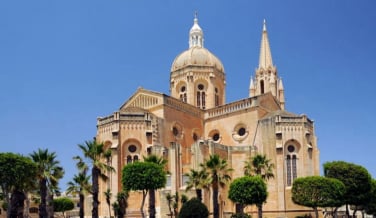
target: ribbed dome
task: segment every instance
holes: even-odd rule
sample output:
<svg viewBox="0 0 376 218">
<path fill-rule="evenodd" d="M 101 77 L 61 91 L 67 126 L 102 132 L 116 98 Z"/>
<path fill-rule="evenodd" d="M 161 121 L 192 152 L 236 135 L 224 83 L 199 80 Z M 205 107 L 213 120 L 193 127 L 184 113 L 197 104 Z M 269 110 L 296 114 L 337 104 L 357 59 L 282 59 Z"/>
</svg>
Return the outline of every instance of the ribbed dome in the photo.
<svg viewBox="0 0 376 218">
<path fill-rule="evenodd" d="M 171 67 L 171 72 L 173 72 L 179 69 L 189 66 L 202 66 L 215 67 L 218 71 L 223 72 L 224 72 L 224 68 L 220 60 L 213 54 L 208 50 L 206 48 L 200 47 L 191 47 L 191 48 L 183 52 L 176 57 Z"/>
</svg>

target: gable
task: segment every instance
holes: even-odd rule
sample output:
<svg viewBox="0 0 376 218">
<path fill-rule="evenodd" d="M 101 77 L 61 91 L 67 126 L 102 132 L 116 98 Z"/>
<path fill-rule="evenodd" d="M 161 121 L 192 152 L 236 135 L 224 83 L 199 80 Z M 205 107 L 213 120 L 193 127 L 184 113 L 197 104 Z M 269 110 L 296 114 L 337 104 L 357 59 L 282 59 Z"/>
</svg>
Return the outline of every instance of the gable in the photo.
<svg viewBox="0 0 376 218">
<path fill-rule="evenodd" d="M 139 88 L 134 95 L 127 100 L 120 108 L 120 111 L 124 111 L 128 108 L 140 108 L 145 109 L 147 110 L 158 106 L 162 104 L 163 104 L 163 94 Z"/>
</svg>

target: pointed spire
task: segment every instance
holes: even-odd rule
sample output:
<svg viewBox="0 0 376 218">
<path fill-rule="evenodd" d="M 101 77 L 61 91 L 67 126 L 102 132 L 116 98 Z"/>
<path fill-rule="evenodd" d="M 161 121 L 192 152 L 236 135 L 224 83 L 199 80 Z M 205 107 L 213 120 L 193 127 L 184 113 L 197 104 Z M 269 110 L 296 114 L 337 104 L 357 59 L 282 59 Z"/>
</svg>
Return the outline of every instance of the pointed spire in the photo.
<svg viewBox="0 0 376 218">
<path fill-rule="evenodd" d="M 203 36 L 203 32 L 201 28 L 198 23 L 198 14 L 196 10 L 194 17 L 194 23 L 191 29 L 190 28 L 189 43 L 189 48 L 196 47 L 204 47 L 203 40 L 204 42 Z"/>
<path fill-rule="evenodd" d="M 268 36 L 266 28 L 266 23 L 265 19 L 264 19 L 262 36 L 260 50 L 259 65 L 259 69 L 262 68 L 267 69 L 268 67 L 272 67 L 273 65 L 270 47 L 269 43 Z"/>
</svg>

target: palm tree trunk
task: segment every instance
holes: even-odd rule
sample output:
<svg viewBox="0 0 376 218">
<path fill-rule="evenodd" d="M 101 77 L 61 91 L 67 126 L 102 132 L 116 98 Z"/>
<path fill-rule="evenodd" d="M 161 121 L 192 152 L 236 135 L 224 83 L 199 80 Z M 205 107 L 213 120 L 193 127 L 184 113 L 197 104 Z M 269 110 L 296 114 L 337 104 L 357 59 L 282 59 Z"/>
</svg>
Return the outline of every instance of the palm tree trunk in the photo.
<svg viewBox="0 0 376 218">
<path fill-rule="evenodd" d="M 154 218 L 156 217 L 155 202 L 155 190 L 153 189 L 149 189 L 149 216 L 150 218 Z"/>
<path fill-rule="evenodd" d="M 218 197 L 218 187 L 214 188 L 216 187 L 213 187 L 213 217 L 215 218 L 219 218 L 219 212 Z"/>
<path fill-rule="evenodd" d="M 80 206 L 79 210 L 79 214 L 80 218 L 84 218 L 84 196 L 83 194 L 79 194 L 79 206 Z"/>
<path fill-rule="evenodd" d="M 25 196 L 26 200 L 25 198 L 26 205 L 24 209 L 23 215 L 25 218 L 29 218 L 30 214 L 29 216 L 30 202 L 29 195 L 27 191 L 25 192 Z"/>
<path fill-rule="evenodd" d="M 94 166 L 93 165 L 92 172 L 92 184 L 93 200 L 92 217 L 94 218 L 98 218 L 98 212 L 99 202 L 98 198 L 99 188 L 99 180 L 98 182 L 100 172 L 98 168 Z"/>
<path fill-rule="evenodd" d="M 47 210 L 47 205 L 46 201 L 47 195 L 47 181 L 46 179 L 42 179 L 40 182 L 40 191 L 41 201 L 39 207 L 39 217 L 42 218 L 46 218 L 48 217 Z"/>
<path fill-rule="evenodd" d="M 47 208 L 48 216 L 49 218 L 53 218 L 54 216 L 53 198 L 54 197 L 52 192 L 49 191 L 47 195 Z"/>
</svg>

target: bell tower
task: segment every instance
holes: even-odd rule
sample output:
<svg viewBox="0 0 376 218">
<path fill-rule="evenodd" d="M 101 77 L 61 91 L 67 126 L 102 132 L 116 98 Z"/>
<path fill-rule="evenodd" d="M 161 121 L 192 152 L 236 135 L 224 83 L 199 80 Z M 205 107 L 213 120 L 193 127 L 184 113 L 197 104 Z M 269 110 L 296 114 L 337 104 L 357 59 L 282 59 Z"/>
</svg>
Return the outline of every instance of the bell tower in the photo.
<svg viewBox="0 0 376 218">
<path fill-rule="evenodd" d="M 278 78 L 277 68 L 273 64 L 270 46 L 268 38 L 268 35 L 266 27 L 266 22 L 264 19 L 260 49 L 259 60 L 259 65 L 255 72 L 255 77 L 250 79 L 249 97 L 260 95 L 265 93 L 270 92 L 276 97 L 280 104 L 283 111 L 285 107 L 284 90 L 281 78 Z"/>
</svg>

